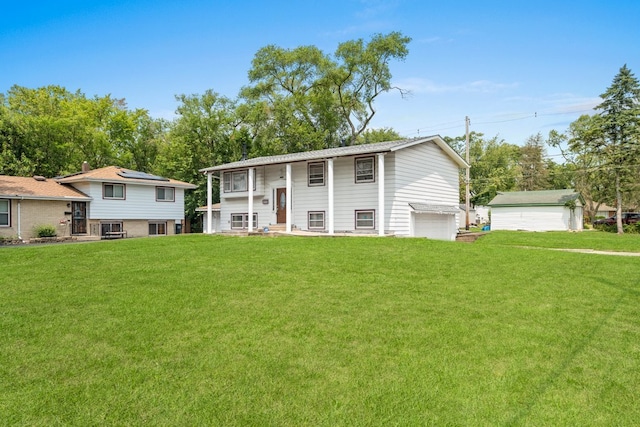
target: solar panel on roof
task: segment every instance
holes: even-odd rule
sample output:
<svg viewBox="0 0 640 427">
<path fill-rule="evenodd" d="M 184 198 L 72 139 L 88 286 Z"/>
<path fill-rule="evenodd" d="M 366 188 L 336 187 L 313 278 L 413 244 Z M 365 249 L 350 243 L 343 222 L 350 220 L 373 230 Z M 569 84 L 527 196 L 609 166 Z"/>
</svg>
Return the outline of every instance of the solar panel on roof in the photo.
<svg viewBox="0 0 640 427">
<path fill-rule="evenodd" d="M 118 175 L 124 178 L 131 179 L 138 179 L 158 181 L 169 181 L 169 179 L 162 177 L 142 172 L 126 170 L 118 172 Z"/>
</svg>

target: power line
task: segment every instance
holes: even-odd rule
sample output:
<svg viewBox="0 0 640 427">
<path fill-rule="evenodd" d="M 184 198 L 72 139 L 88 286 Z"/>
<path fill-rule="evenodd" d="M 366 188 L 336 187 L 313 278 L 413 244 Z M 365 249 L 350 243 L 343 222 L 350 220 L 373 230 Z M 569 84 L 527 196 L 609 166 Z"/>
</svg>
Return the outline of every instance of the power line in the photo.
<svg viewBox="0 0 640 427">
<path fill-rule="evenodd" d="M 484 116 L 484 121 L 473 122 L 475 125 L 494 124 L 518 121 L 547 116 L 553 116 L 591 112 L 594 109 L 585 109 L 580 110 L 561 112 L 544 112 L 546 111 L 529 113 L 509 113 L 505 114 Z M 417 131 L 403 131 L 402 134 L 409 136 L 416 135 L 420 135 L 420 133 L 428 132 L 441 131 L 462 128 L 465 126 L 464 121 L 460 120 L 455 120 L 431 125 L 418 127 Z M 517 117 L 501 119 L 498 117 L 511 116 L 517 116 Z"/>
</svg>

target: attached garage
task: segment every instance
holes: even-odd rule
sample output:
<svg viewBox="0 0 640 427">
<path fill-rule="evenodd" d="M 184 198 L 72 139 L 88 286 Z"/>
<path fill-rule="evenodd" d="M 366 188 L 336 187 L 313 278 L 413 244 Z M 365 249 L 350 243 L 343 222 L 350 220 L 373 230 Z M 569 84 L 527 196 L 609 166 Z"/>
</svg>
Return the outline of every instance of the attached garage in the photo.
<svg viewBox="0 0 640 427">
<path fill-rule="evenodd" d="M 437 240 L 455 240 L 457 232 L 457 222 L 456 215 L 461 212 L 457 206 L 440 205 L 417 203 L 409 203 L 412 210 L 411 214 L 412 232 L 412 236 L 417 237 L 424 237 Z"/>
<path fill-rule="evenodd" d="M 499 193 L 489 204 L 491 208 L 491 230 L 553 231 L 578 231 L 583 229 L 583 209 L 584 201 L 580 194 L 570 189 L 562 190 L 527 191 Z"/>
</svg>

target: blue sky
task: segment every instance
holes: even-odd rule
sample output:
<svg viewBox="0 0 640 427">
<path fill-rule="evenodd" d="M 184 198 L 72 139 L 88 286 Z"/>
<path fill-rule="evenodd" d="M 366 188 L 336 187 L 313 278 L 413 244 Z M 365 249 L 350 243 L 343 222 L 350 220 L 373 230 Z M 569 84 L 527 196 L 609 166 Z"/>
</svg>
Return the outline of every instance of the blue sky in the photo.
<svg viewBox="0 0 640 427">
<path fill-rule="evenodd" d="M 519 144 L 540 131 L 545 137 L 551 129 L 562 131 L 581 114 L 589 114 L 624 63 L 638 76 L 640 72 L 640 2 L 628 0 L 538 1 L 440 1 L 418 0 L 228 1 L 166 0 L 116 1 L 118 0 L 17 2 L 3 6 L 0 36 L 0 92 L 5 92 L 14 84 L 33 88 L 53 84 L 80 91 L 88 96 L 107 95 L 126 99 L 130 108 L 145 108 L 155 117 L 172 118 L 176 107 L 175 94 L 200 94 L 209 89 L 233 99 L 247 82 L 247 73 L 256 50 L 269 44 L 287 48 L 313 44 L 331 55 L 340 42 L 398 31 L 412 38 L 406 61 L 391 63 L 394 85 L 411 90 L 412 95 L 404 100 L 394 91 L 379 97 L 373 127 L 390 127 L 408 137 L 429 135 L 458 136 L 464 134 L 464 116 L 470 116 L 471 130 Z"/>
</svg>

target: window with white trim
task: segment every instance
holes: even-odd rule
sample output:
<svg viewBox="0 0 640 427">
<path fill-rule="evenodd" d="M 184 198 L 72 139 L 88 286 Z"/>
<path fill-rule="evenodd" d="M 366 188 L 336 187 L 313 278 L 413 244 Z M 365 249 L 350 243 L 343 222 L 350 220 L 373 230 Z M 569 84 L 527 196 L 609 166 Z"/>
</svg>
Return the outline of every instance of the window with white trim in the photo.
<svg viewBox="0 0 640 427">
<path fill-rule="evenodd" d="M 248 213 L 235 213 L 231 215 L 231 229 L 248 229 Z M 258 217 L 257 213 L 253 213 L 253 229 L 257 229 L 258 225 Z"/>
<path fill-rule="evenodd" d="M 325 211 L 308 211 L 308 228 L 311 230 L 315 229 L 320 230 L 325 229 Z"/>
<path fill-rule="evenodd" d="M 148 229 L 148 233 L 150 236 L 155 235 L 166 235 L 167 233 L 167 223 L 165 222 L 153 221 L 155 222 L 149 222 Z"/>
<path fill-rule="evenodd" d="M 103 184 L 103 199 L 125 199 L 125 184 Z"/>
<path fill-rule="evenodd" d="M 175 201 L 175 189 L 172 187 L 156 187 L 156 201 L 160 201 L 173 202 Z"/>
<path fill-rule="evenodd" d="M 375 210 L 360 210 L 355 212 L 355 229 L 375 229 Z"/>
<path fill-rule="evenodd" d="M 225 193 L 230 192 L 243 192 L 248 191 L 248 170 L 241 170 L 237 171 L 225 172 L 223 174 L 223 190 Z M 253 190 L 256 191 L 256 176 L 255 169 L 253 169 Z"/>
<path fill-rule="evenodd" d="M 5 227 L 11 226 L 10 225 L 10 201 L 7 199 L 3 200 L 0 200 L 0 226 Z"/>
<path fill-rule="evenodd" d="M 325 169 L 324 162 L 316 162 L 308 164 L 308 186 L 325 186 Z"/>
<path fill-rule="evenodd" d="M 374 157 L 365 157 L 361 158 L 355 158 L 355 182 L 357 183 L 374 182 L 375 178 L 375 166 Z"/>
</svg>

